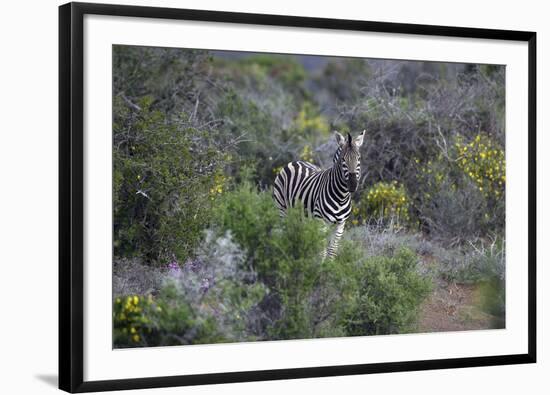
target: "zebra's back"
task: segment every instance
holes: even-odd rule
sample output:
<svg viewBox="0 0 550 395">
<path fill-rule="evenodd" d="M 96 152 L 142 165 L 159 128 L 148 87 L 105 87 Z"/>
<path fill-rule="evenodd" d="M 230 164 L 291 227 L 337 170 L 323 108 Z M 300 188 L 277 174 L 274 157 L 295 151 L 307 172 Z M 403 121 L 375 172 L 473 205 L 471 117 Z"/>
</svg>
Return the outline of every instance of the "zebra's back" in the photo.
<svg viewBox="0 0 550 395">
<path fill-rule="evenodd" d="M 304 161 L 294 161 L 289 163 L 281 169 L 275 179 L 273 190 L 273 197 L 282 215 L 290 207 L 294 207 L 297 200 L 301 201 L 309 213 L 313 214 L 316 197 L 316 192 L 319 188 L 314 188 L 323 171 L 319 167 Z"/>
</svg>

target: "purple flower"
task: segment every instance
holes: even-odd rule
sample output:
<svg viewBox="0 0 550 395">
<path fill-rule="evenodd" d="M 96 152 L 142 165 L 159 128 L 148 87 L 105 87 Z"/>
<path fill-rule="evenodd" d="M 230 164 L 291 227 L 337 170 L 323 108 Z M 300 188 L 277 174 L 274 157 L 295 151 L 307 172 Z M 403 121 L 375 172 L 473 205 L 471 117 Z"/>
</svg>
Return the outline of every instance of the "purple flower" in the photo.
<svg viewBox="0 0 550 395">
<path fill-rule="evenodd" d="M 185 267 L 190 269 L 191 271 L 196 272 L 200 269 L 200 264 L 199 260 L 196 260 L 188 259 L 185 264 Z"/>
<path fill-rule="evenodd" d="M 201 284 L 200 290 L 203 292 L 207 292 L 210 287 L 210 282 L 208 278 L 203 278 Z"/>
<path fill-rule="evenodd" d="M 179 265 L 176 261 L 171 261 L 167 266 L 167 268 L 170 274 L 171 275 L 175 277 L 180 275 L 182 271 Z"/>
</svg>

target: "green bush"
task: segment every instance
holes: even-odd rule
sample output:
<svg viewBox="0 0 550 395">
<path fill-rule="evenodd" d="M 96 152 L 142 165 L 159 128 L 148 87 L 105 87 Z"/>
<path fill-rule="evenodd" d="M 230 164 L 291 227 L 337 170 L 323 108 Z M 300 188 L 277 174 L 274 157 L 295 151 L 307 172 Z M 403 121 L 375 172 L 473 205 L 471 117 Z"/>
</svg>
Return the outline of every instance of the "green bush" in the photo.
<svg viewBox="0 0 550 395">
<path fill-rule="evenodd" d="M 255 307 L 265 294 L 266 288 L 262 283 L 256 280 L 256 274 L 243 266 L 245 255 L 227 234 L 216 238 L 213 232 L 207 232 L 194 260 L 189 260 L 181 266 L 173 262 L 166 268 L 157 270 L 162 282 L 160 286 L 152 290 L 156 296 L 126 295 L 118 294 L 115 298 L 113 311 L 114 331 L 114 343 L 116 347 L 155 346 L 255 340 L 254 336 L 247 328 Z M 128 272 L 119 272 L 119 276 L 126 278 Z M 135 283 L 143 280 L 127 279 Z"/>
<path fill-rule="evenodd" d="M 321 270 L 321 253 L 326 245 L 326 233 L 322 224 L 319 220 L 305 217 L 303 208 L 297 207 L 289 211 L 285 219 L 281 219 L 269 192 L 258 192 L 251 185 L 240 185 L 236 190 L 225 195 L 216 211 L 216 216 L 223 230 L 230 230 L 236 241 L 245 248 L 248 255 L 248 264 L 257 272 L 259 279 L 268 286 L 270 294 L 267 303 L 273 305 L 265 308 L 273 310 L 273 316 L 263 318 L 271 323 L 268 328 L 264 326 L 258 329 L 270 338 L 282 339 L 312 337 L 313 328 L 312 312 L 308 301 L 319 278 Z"/>
<path fill-rule="evenodd" d="M 353 291 L 347 290 L 349 300 L 342 318 L 342 323 L 348 335 L 373 335 L 397 333 L 409 331 L 416 318 L 417 310 L 422 302 L 431 290 L 431 281 L 419 275 L 417 271 L 418 257 L 410 250 L 403 248 L 390 255 L 370 257 L 351 264 L 355 274 L 347 286 L 352 287 Z M 350 275 L 352 270 L 348 270 Z"/>
<path fill-rule="evenodd" d="M 152 297 L 145 297 L 138 295 L 131 295 L 124 297 L 117 297 L 114 302 L 113 309 L 113 342 L 116 347 L 120 347 L 146 344 L 145 339 L 150 336 L 155 328 L 152 318 L 156 311 L 161 308 L 155 304 L 153 304 Z"/>
<path fill-rule="evenodd" d="M 353 217 L 352 224 L 364 223 L 371 219 L 378 221 L 391 222 L 398 224 L 405 224 L 410 220 L 409 209 L 409 204 L 410 200 L 404 186 L 395 181 L 391 182 L 378 182 L 363 192 L 360 197 L 359 202 L 353 209 Z"/>
<path fill-rule="evenodd" d="M 167 261 L 174 257 L 184 261 L 193 251 L 200 239 L 203 229 L 209 218 L 212 201 L 221 190 L 220 184 L 224 179 L 222 173 L 225 157 L 216 147 L 215 142 L 208 132 L 170 122 L 162 112 L 151 109 L 151 98 L 145 97 L 139 101 L 140 110 L 132 110 L 119 98 L 115 98 L 114 142 L 113 161 L 114 248 L 116 256 L 144 256 L 150 261 Z"/>
<path fill-rule="evenodd" d="M 413 196 L 416 217 L 422 229 L 436 239 L 462 242 L 481 236 L 504 231 L 505 221 L 505 167 L 504 152 L 496 141 L 487 135 L 482 133 L 474 136 L 469 142 L 460 136 L 456 137 L 455 143 L 448 146 L 446 153 L 440 153 L 429 159 L 423 160 L 415 157 L 416 183 Z"/>
<path fill-rule="evenodd" d="M 417 256 L 406 249 L 391 255 L 366 258 L 358 243 L 344 242 L 335 260 L 321 260 L 321 253 L 325 247 L 328 234 L 322 221 L 305 217 L 303 208 L 299 207 L 289 210 L 285 218 L 279 219 L 270 195 L 265 192 L 258 192 L 249 186 L 243 186 L 225 195 L 221 203 L 221 210 L 218 218 L 224 230 L 230 230 L 236 239 L 246 249 L 250 266 L 258 273 L 258 277 L 268 286 L 269 291 L 263 306 L 269 313 L 259 329 L 267 339 L 284 339 L 338 336 L 345 334 L 360 335 L 394 333 L 405 330 L 415 317 L 416 309 L 430 290 L 430 280 L 425 279 L 416 272 Z"/>
<path fill-rule="evenodd" d="M 309 338 L 317 336 L 315 325 L 317 318 L 311 304 L 311 300 L 316 287 L 321 279 L 322 268 L 321 259 L 321 254 L 326 245 L 327 234 L 319 220 L 305 217 L 303 207 L 298 206 L 288 211 L 287 215 L 275 230 L 267 241 L 265 247 L 272 252 L 265 261 L 258 265 L 258 273 L 265 273 L 265 277 L 272 290 L 279 296 L 282 303 L 282 316 L 268 332 L 271 337 L 276 339 Z"/>
<path fill-rule="evenodd" d="M 237 243 L 246 250 L 251 262 L 264 262 L 272 252 L 266 248 L 262 248 L 269 239 L 275 226 L 279 223 L 279 214 L 269 193 L 263 192 L 258 192 L 256 188 L 246 181 L 235 189 L 223 195 L 215 207 L 214 214 L 215 221 L 224 231 L 229 230 Z"/>
<path fill-rule="evenodd" d="M 283 87 L 291 92 L 295 95 L 301 97 L 307 96 L 307 91 L 305 88 L 306 72 L 302 64 L 298 62 L 291 56 L 267 54 L 257 54 L 257 55 L 246 57 L 238 62 L 240 68 L 236 71 L 241 75 L 243 70 L 247 68 L 251 69 L 251 74 L 263 74 L 280 83 Z"/>
<path fill-rule="evenodd" d="M 425 258 L 442 280 L 463 277 L 477 284 L 482 307 L 496 317 L 504 317 L 504 276 L 492 272 L 491 257 L 474 257 L 466 241 L 483 240 L 503 234 L 505 221 L 504 67 L 436 63 L 274 55 L 236 55 L 219 51 L 113 46 L 113 144 L 114 292 L 121 302 L 115 302 L 115 345 L 130 346 L 378 334 L 408 331 L 429 281 L 417 274 L 416 255 L 399 249 L 405 244 Z M 281 220 L 268 189 L 280 167 L 297 158 L 330 167 L 337 143 L 326 135 L 335 127 L 342 132 L 367 130 L 362 150 L 362 176 L 345 237 L 336 260 L 319 260 L 329 235 L 321 221 L 305 217 L 302 208 L 293 209 Z M 430 250 L 456 253 L 449 265 Z"/>
<path fill-rule="evenodd" d="M 147 296 L 134 295 L 116 299 L 113 307 L 114 337 L 114 346 L 118 348 L 144 346 L 163 346 L 189 344 L 214 343 L 222 342 L 226 340 L 224 336 L 219 329 L 214 316 L 210 315 L 205 316 L 198 314 L 194 307 L 183 299 L 174 285 L 169 285 L 161 289 L 161 294 L 154 298 Z"/>
<path fill-rule="evenodd" d="M 505 328 L 506 305 L 505 290 L 505 283 L 503 278 L 494 276 L 480 283 L 479 288 L 480 306 L 482 310 L 492 316 L 492 320 L 491 324 L 493 328 Z"/>
</svg>

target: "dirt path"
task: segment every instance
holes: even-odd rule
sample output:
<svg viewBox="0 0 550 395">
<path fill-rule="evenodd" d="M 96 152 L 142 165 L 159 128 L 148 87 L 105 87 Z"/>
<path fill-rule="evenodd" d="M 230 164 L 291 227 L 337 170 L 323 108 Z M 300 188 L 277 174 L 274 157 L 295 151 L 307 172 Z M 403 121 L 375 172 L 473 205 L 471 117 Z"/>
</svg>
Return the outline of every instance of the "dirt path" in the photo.
<svg viewBox="0 0 550 395">
<path fill-rule="evenodd" d="M 477 294 L 475 286 L 471 285 L 459 284 L 451 283 L 453 284 L 438 284 L 432 294 L 422 306 L 420 311 L 418 325 L 418 332 L 425 332 L 454 331 L 488 329 L 492 328 L 492 316 L 480 310 L 478 306 Z"/>
</svg>

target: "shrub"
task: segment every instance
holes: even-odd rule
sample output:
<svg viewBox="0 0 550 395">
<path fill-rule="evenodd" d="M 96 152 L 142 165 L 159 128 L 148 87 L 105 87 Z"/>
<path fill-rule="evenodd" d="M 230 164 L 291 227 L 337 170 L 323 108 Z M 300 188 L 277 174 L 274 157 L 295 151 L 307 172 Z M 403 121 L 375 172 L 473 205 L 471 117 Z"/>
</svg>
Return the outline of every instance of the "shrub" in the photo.
<svg viewBox="0 0 550 395">
<path fill-rule="evenodd" d="M 235 71 L 242 79 L 243 69 L 249 71 L 250 74 L 255 75 L 268 76 L 269 78 L 278 83 L 298 97 L 304 97 L 308 95 L 304 85 L 306 78 L 306 72 L 302 64 L 296 61 L 292 56 L 273 54 L 257 54 L 239 60 L 237 64 L 239 66 Z"/>
<path fill-rule="evenodd" d="M 184 125 L 171 123 L 164 114 L 150 108 L 152 98 L 145 97 L 139 102 L 140 110 L 129 110 L 119 98 L 115 98 L 114 145 L 113 159 L 114 251 L 116 256 L 144 256 L 149 262 L 169 259 L 174 255 L 182 261 L 191 254 L 199 241 L 202 231 L 210 215 L 211 201 L 221 189 L 224 178 L 221 173 L 226 159 L 223 153 L 217 149 L 213 138 L 206 132 Z"/>
<path fill-rule="evenodd" d="M 224 333 L 219 329 L 217 321 L 213 315 L 202 315 L 198 313 L 194 306 L 184 299 L 173 284 L 167 284 L 156 297 L 135 295 L 117 299 L 115 301 L 113 317 L 114 321 L 114 346 L 118 348 L 142 346 L 161 346 L 208 343 L 217 343 L 227 341 Z M 130 300 L 130 303 L 119 303 L 119 301 Z"/>
<path fill-rule="evenodd" d="M 265 286 L 256 280 L 256 273 L 243 268 L 244 254 L 228 235 L 216 238 L 213 232 L 207 232 L 195 258 L 180 265 L 174 261 L 164 270 L 162 285 L 155 296 L 132 295 L 115 298 L 113 311 L 114 331 L 114 343 L 116 347 L 177 345 L 251 340 L 255 339 L 247 330 L 247 323 L 254 308 L 265 294 Z"/>
<path fill-rule="evenodd" d="M 416 255 L 409 251 L 387 251 L 388 256 L 366 257 L 361 244 L 349 241 L 343 244 L 335 260 L 321 260 L 321 253 L 326 246 L 327 233 L 322 221 L 305 217 L 303 208 L 299 207 L 289 210 L 284 219 L 279 219 L 277 211 L 271 212 L 274 203 L 266 192 L 256 192 L 248 185 L 225 195 L 222 204 L 224 215 L 219 217 L 224 228 L 230 230 L 246 249 L 249 263 L 269 289 L 268 294 L 256 310 L 257 320 L 253 325 L 260 337 L 271 339 L 305 338 L 351 334 L 369 334 L 392 333 L 407 329 L 407 325 L 414 317 L 416 308 L 429 290 L 429 282 L 417 273 Z"/>
<path fill-rule="evenodd" d="M 282 339 L 311 337 L 313 330 L 312 322 L 314 321 L 308 300 L 320 275 L 321 252 L 326 245 L 326 233 L 320 220 L 305 217 L 303 208 L 299 207 L 289 210 L 285 218 L 281 219 L 269 192 L 257 192 L 250 184 L 240 185 L 235 191 L 225 195 L 216 212 L 216 216 L 222 229 L 229 230 L 234 237 L 246 250 L 248 257 L 247 262 L 257 272 L 259 277 L 269 288 L 269 294 L 263 304 L 263 311 L 258 311 L 257 321 L 254 325 L 258 334 L 271 339 Z"/>
<path fill-rule="evenodd" d="M 113 336 L 114 346 L 118 348 L 142 346 L 161 346 L 221 342 L 226 339 L 218 328 L 215 318 L 211 316 L 202 316 L 197 313 L 192 305 L 182 299 L 173 285 L 167 285 L 161 289 L 161 293 L 154 298 L 150 295 L 145 296 L 139 295 L 131 295 L 124 297 L 119 297 L 115 299 L 113 311 Z"/>
<path fill-rule="evenodd" d="M 421 228 L 435 238 L 453 243 L 462 242 L 480 236 L 502 231 L 504 227 L 505 217 L 505 201 L 504 197 L 505 179 L 504 151 L 498 147 L 497 143 L 486 134 L 478 134 L 468 143 L 461 136 L 457 137 L 454 144 L 447 146 L 446 150 L 427 160 L 414 159 L 416 171 L 416 187 L 413 194 L 414 212 Z"/>
<path fill-rule="evenodd" d="M 404 186 L 395 181 L 391 182 L 378 182 L 360 195 L 361 197 L 358 206 L 353 209 L 354 218 L 351 220 L 366 223 L 371 218 L 378 220 L 390 221 L 398 223 L 404 223 L 410 220 L 409 211 L 409 199 Z"/>
<path fill-rule="evenodd" d="M 311 102 L 305 101 L 302 106 L 295 119 L 291 132 L 297 134 L 298 136 L 310 141 L 317 138 L 329 138 L 330 127 L 327 120 L 323 115 L 319 114 L 317 107 Z"/>
<path fill-rule="evenodd" d="M 480 163 L 482 150 L 488 155 L 490 145 L 491 159 L 495 150 L 499 156 L 504 143 L 504 69 L 470 65 L 434 64 L 406 62 L 399 63 L 369 60 L 370 76 L 354 86 L 356 96 L 335 109 L 339 117 L 334 121 L 345 125 L 351 130 L 367 130 L 362 150 L 362 167 L 364 171 L 360 185 L 371 185 L 388 180 L 398 180 L 408 190 L 411 224 L 418 222 L 426 233 L 453 242 L 456 235 L 462 241 L 468 237 L 479 236 L 502 229 L 504 224 L 503 200 L 494 204 L 485 197 L 477 184 L 480 177 L 485 185 L 491 179 L 490 165 L 481 167 L 476 180 L 459 168 L 463 158 L 456 154 L 455 142 L 460 135 L 463 140 L 460 145 L 474 143 L 478 135 L 485 147 L 477 153 L 477 161 L 472 157 L 473 163 Z M 448 219 L 457 216 L 471 220 L 460 222 Z M 432 174 L 421 174 L 423 167 Z M 492 162 L 493 175 L 498 171 Z"/>
<path fill-rule="evenodd" d="M 238 244 L 245 249 L 251 262 L 262 262 L 266 260 L 272 251 L 262 248 L 271 236 L 273 229 L 277 224 L 279 219 L 279 213 L 270 194 L 265 192 L 258 192 L 254 186 L 248 182 L 245 182 L 232 191 L 225 194 L 219 201 L 214 210 L 214 220 L 223 231 L 230 231 L 233 237 Z"/>
<path fill-rule="evenodd" d="M 127 295 L 144 295 L 157 293 L 161 286 L 165 275 L 161 267 L 148 265 L 136 258 L 130 259 L 122 258 L 124 259 L 115 258 L 113 264 L 113 295 L 116 297 L 123 297 Z"/>
<path fill-rule="evenodd" d="M 119 297 L 115 298 L 113 310 L 113 340 L 115 347 L 146 345 L 147 343 L 145 339 L 150 336 L 155 328 L 154 322 L 152 318 L 159 309 L 161 309 L 159 305 L 154 304 L 151 296 L 145 297 L 138 295 L 131 295 L 124 297 Z"/>
<path fill-rule="evenodd" d="M 479 287 L 480 307 L 484 311 L 492 316 L 492 321 L 491 323 L 492 327 L 496 329 L 505 328 L 505 303 L 505 286 L 504 279 L 499 277 L 492 277 L 482 282 Z"/>
<path fill-rule="evenodd" d="M 348 335 L 372 335 L 398 333 L 410 330 L 415 320 L 418 307 L 431 290 L 431 281 L 417 274 L 417 266 L 418 258 L 412 251 L 402 248 L 391 255 L 370 257 L 359 261 L 354 267 L 355 271 L 355 292 L 350 298 L 350 302 L 342 319 L 345 330 Z"/>
<path fill-rule="evenodd" d="M 282 306 L 281 316 L 268 331 L 269 337 L 277 339 L 310 338 L 315 336 L 315 312 L 310 303 L 315 288 L 319 283 L 322 269 L 321 262 L 321 254 L 326 245 L 326 233 L 320 220 L 305 217 L 303 207 L 298 206 L 288 211 L 286 216 L 274 230 L 264 246 L 269 253 L 264 261 L 257 263 L 259 273 L 263 273 L 263 277 L 272 290 L 280 299 Z"/>
<path fill-rule="evenodd" d="M 487 198 L 501 199 L 505 190 L 505 161 L 504 152 L 487 134 L 479 133 L 470 143 L 464 142 L 464 138 L 458 137 L 455 145 L 458 152 L 457 163 L 460 169 L 473 180 L 482 194 Z"/>
<path fill-rule="evenodd" d="M 498 229 L 491 226 L 491 220 L 496 219 L 489 214 L 486 201 L 473 184 L 466 180 L 459 186 L 449 178 L 445 178 L 431 188 L 424 188 L 426 180 L 419 177 L 419 189 L 415 195 L 414 206 L 416 213 L 417 222 L 422 230 L 432 239 L 451 245 L 462 243 L 471 238 L 485 234 L 489 231 L 497 231 Z"/>
<path fill-rule="evenodd" d="M 172 286 L 177 299 L 186 300 L 197 312 L 202 317 L 214 317 L 218 327 L 228 341 L 250 340 L 246 330 L 246 321 L 251 310 L 262 298 L 266 291 L 265 286 L 257 280 L 257 274 L 247 266 L 245 262 L 246 256 L 230 235 L 226 234 L 217 237 L 213 231 L 207 231 L 204 239 L 197 251 L 196 257 L 187 261 L 179 271 L 173 272 L 165 284 Z"/>
</svg>

